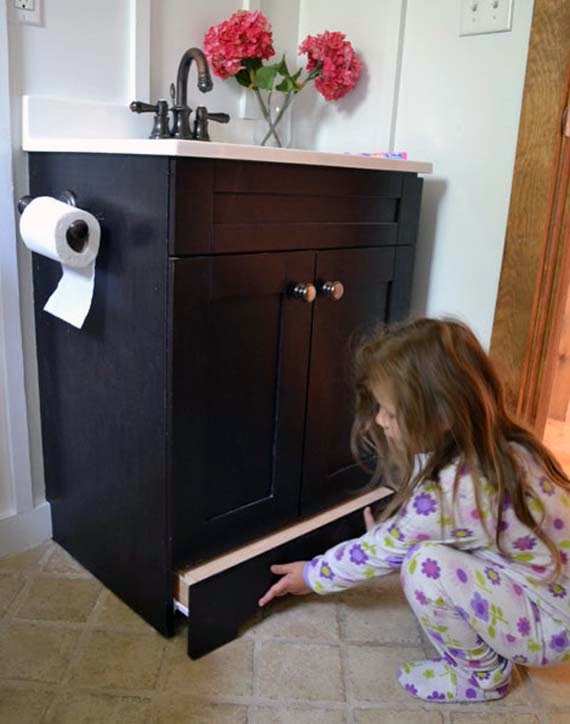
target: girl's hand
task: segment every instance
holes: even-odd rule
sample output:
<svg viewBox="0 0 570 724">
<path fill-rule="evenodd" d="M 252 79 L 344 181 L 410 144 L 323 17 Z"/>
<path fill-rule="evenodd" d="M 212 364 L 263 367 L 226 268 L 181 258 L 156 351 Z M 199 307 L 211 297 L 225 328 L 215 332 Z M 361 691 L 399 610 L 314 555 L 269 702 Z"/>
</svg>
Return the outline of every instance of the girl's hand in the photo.
<svg viewBox="0 0 570 724">
<path fill-rule="evenodd" d="M 274 598 L 283 596 L 289 593 L 296 595 L 303 595 L 311 592 L 311 589 L 306 585 L 303 574 L 305 561 L 299 561 L 293 563 L 271 566 L 271 572 L 283 576 L 280 580 L 271 587 L 258 602 L 259 606 L 263 606 Z"/>
<path fill-rule="evenodd" d="M 374 528 L 376 524 L 376 522 L 372 514 L 370 506 L 368 506 L 363 510 L 364 520 L 365 524 L 367 532 L 368 532 Z"/>
</svg>

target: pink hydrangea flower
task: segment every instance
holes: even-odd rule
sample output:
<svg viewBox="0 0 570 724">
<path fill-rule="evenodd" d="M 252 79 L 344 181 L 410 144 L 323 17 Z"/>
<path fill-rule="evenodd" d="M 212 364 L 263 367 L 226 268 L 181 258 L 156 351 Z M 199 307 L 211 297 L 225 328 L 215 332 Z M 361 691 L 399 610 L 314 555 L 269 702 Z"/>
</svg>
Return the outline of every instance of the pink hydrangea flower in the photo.
<svg viewBox="0 0 570 724">
<path fill-rule="evenodd" d="M 268 59 L 275 54 L 272 35 L 271 26 L 266 17 L 259 11 L 250 11 L 238 10 L 229 19 L 216 26 L 210 27 L 204 39 L 204 48 L 205 54 L 216 75 L 221 78 L 227 78 L 235 75 L 244 68 L 242 60 L 251 58 L 262 59 Z"/>
<path fill-rule="evenodd" d="M 314 36 L 309 35 L 299 46 L 299 53 L 308 55 L 307 70 L 309 74 L 320 66 L 321 70 L 315 80 L 315 88 L 323 95 L 326 100 L 336 100 L 341 98 L 349 92 L 354 89 L 360 77 L 363 65 L 357 56 L 351 43 L 345 39 L 345 33 L 324 31 L 324 33 Z"/>
</svg>

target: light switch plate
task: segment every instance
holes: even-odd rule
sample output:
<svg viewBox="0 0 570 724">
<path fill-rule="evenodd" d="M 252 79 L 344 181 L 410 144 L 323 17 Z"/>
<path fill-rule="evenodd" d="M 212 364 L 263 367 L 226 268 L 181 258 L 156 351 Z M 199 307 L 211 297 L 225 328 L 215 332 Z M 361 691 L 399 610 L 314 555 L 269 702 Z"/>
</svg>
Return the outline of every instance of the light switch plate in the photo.
<svg viewBox="0 0 570 724">
<path fill-rule="evenodd" d="M 43 25 L 43 16 L 42 9 L 43 0 L 7 0 L 6 4 L 8 11 L 7 16 L 8 22 L 39 26 Z"/>
<path fill-rule="evenodd" d="M 460 6 L 460 36 L 494 33 L 499 32 L 509 32 L 512 28 L 513 0 L 459 0 Z"/>
</svg>

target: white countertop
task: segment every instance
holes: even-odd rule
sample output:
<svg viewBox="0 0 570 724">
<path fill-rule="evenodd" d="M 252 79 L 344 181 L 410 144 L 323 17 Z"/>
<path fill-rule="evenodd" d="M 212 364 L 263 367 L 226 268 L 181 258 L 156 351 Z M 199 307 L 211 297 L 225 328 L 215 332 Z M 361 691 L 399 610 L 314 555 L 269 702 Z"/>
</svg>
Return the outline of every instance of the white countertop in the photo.
<svg viewBox="0 0 570 724">
<path fill-rule="evenodd" d="M 136 136 L 148 133 L 150 118 L 137 118 L 124 107 L 107 104 L 97 104 L 29 96 L 24 96 L 22 107 L 22 146 L 24 151 L 35 152 L 101 153 L 210 158 L 369 169 L 421 173 L 428 174 L 432 172 L 432 163 L 421 161 L 379 158 L 354 154 L 334 153 L 295 149 L 283 149 L 214 141 L 210 142 L 172 139 L 156 140 Z"/>
<path fill-rule="evenodd" d="M 432 173 L 432 164 L 425 162 L 406 160 L 376 158 L 349 154 L 331 153 L 293 149 L 272 148 L 241 144 L 170 139 L 159 140 L 139 139 L 84 138 L 37 138 L 23 143 L 24 151 L 128 154 L 228 159 L 310 165 L 329 166 L 423 173 Z"/>
</svg>

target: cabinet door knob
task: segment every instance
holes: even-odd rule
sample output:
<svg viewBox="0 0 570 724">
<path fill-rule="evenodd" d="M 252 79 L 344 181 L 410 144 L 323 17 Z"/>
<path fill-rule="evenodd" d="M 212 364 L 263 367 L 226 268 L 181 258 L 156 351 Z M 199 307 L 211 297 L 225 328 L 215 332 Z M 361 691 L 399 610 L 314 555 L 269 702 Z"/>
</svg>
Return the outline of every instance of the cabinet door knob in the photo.
<svg viewBox="0 0 570 724">
<path fill-rule="evenodd" d="M 317 295 L 317 291 L 315 285 L 311 283 L 294 283 L 289 286 L 288 294 L 294 298 L 310 303 L 314 302 Z"/>
<path fill-rule="evenodd" d="M 344 293 L 344 288 L 343 284 L 339 281 L 328 281 L 323 283 L 320 287 L 320 292 L 324 295 L 329 297 L 333 301 L 339 301 L 343 297 Z"/>
</svg>

